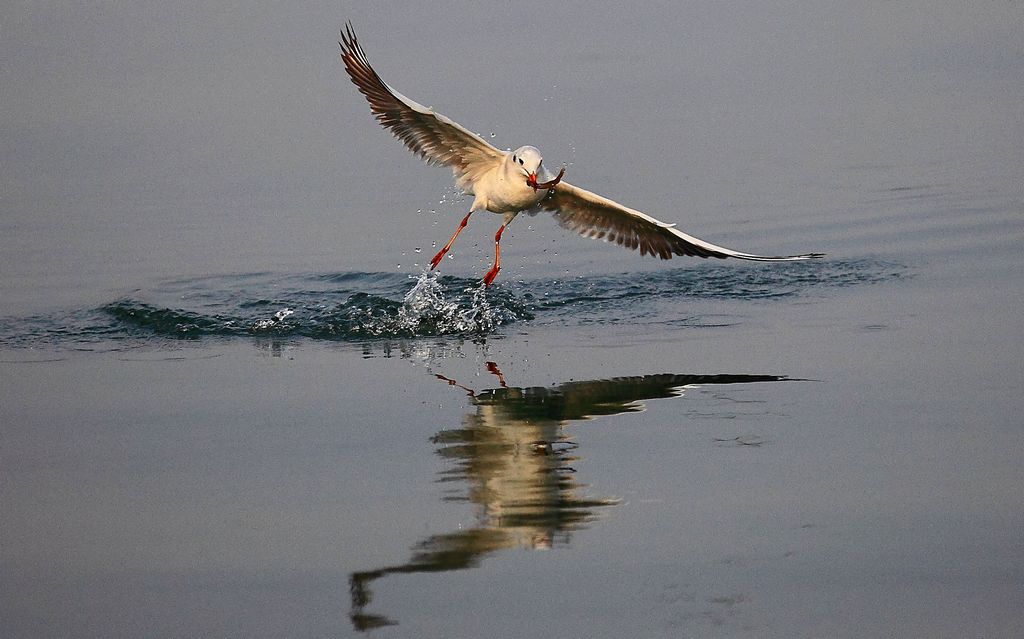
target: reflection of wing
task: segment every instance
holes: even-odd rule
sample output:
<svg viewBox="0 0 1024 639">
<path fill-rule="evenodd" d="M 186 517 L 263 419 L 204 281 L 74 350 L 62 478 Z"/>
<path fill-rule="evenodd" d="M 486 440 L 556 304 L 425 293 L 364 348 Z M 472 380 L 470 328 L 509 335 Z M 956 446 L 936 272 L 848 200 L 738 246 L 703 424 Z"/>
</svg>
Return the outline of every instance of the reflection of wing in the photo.
<svg viewBox="0 0 1024 639">
<path fill-rule="evenodd" d="M 585 419 L 593 416 L 610 415 L 637 410 L 636 403 L 643 400 L 664 398 L 679 395 L 681 387 L 695 385 L 714 385 L 787 380 L 785 376 L 763 375 L 690 375 L 661 374 L 565 383 L 553 388 L 502 388 L 480 392 L 473 400 L 476 405 L 500 405 L 511 419 L 532 417 L 552 419 L 561 421 Z"/>
<path fill-rule="evenodd" d="M 392 574 L 413 574 L 462 570 L 475 567 L 483 556 L 501 547 L 501 532 L 484 528 L 474 528 L 467 531 L 432 536 L 420 543 L 416 553 L 410 561 L 404 564 L 350 574 L 349 584 L 352 603 L 350 618 L 356 630 L 363 631 L 389 625 L 397 625 L 394 621 L 385 616 L 369 614 L 363 610 L 372 600 L 371 583 L 377 579 Z"/>
<path fill-rule="evenodd" d="M 639 249 L 643 255 L 650 254 L 669 260 L 673 255 L 683 255 L 703 257 L 734 258 L 757 261 L 790 261 L 810 259 L 824 256 L 816 253 L 792 256 L 782 256 L 772 257 L 743 253 L 712 244 L 677 230 L 674 224 L 668 224 L 604 197 L 563 181 L 552 189 L 551 195 L 543 200 L 539 206 L 554 213 L 559 224 L 565 228 L 596 239 L 604 239 L 632 249 Z"/>
<path fill-rule="evenodd" d="M 366 97 L 378 121 L 398 138 L 412 151 L 430 163 L 451 167 L 460 188 L 466 189 L 472 182 L 502 159 L 505 154 L 452 120 L 410 99 L 389 87 L 371 67 L 349 23 L 341 35 L 341 55 L 352 81 Z"/>
</svg>

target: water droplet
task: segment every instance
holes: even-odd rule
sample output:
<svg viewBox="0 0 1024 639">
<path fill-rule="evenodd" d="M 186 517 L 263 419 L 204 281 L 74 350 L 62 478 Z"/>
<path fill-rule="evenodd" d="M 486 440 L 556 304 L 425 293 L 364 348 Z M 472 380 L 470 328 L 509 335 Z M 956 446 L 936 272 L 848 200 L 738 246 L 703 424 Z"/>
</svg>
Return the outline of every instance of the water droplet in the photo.
<svg viewBox="0 0 1024 639">
<path fill-rule="evenodd" d="M 414 250 L 415 253 L 420 253 L 422 250 L 422 248 L 420 247 L 415 247 Z"/>
</svg>

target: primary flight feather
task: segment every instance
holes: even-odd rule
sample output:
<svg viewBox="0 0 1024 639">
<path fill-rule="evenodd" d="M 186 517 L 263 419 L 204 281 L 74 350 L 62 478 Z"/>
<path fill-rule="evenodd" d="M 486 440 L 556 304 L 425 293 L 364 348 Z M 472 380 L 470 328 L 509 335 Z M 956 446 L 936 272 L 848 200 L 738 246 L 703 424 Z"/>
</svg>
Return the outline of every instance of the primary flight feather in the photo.
<svg viewBox="0 0 1024 639">
<path fill-rule="evenodd" d="M 500 269 L 500 238 L 505 227 L 522 211 L 547 210 L 553 212 L 559 225 L 588 237 L 602 239 L 664 259 L 679 255 L 765 261 L 795 261 L 823 257 L 817 253 L 789 256 L 765 256 L 739 252 L 698 239 L 652 217 L 562 180 L 564 168 L 554 177 L 544 166 L 540 152 L 534 146 L 524 146 L 510 152 L 501 151 L 452 120 L 414 101 L 388 86 L 370 65 L 349 23 L 341 34 L 341 56 L 351 79 L 368 101 L 372 112 L 383 127 L 387 128 L 413 152 L 431 164 L 451 167 L 457 186 L 474 197 L 472 206 L 448 242 L 431 260 L 432 270 L 439 263 L 475 211 L 484 210 L 503 215 L 504 219 L 495 236 L 495 263 L 484 277 L 485 284 L 490 286 Z"/>
</svg>

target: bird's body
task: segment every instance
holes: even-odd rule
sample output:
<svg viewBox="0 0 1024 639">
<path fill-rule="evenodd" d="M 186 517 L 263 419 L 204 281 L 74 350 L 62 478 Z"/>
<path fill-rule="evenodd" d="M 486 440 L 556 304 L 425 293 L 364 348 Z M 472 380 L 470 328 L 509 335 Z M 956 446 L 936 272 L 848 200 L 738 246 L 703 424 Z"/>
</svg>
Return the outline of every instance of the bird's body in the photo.
<svg viewBox="0 0 1024 639">
<path fill-rule="evenodd" d="M 544 166 L 540 151 L 532 146 L 522 146 L 514 151 L 503 152 L 448 118 L 408 98 L 385 84 L 369 64 L 349 24 L 342 33 L 341 55 L 352 81 L 366 97 L 376 118 L 410 149 L 429 163 L 450 166 L 458 187 L 474 197 L 471 208 L 447 243 L 431 261 L 431 268 L 435 268 L 466 224 L 473 212 L 486 210 L 503 216 L 503 222 L 495 236 L 495 263 L 483 280 L 489 286 L 500 269 L 500 240 L 502 231 L 520 212 L 552 211 L 560 225 L 588 237 L 602 239 L 666 259 L 676 255 L 767 261 L 794 261 L 822 257 L 818 253 L 772 257 L 739 252 L 700 240 L 650 216 L 563 181 L 564 168 L 554 177 Z"/>
<path fill-rule="evenodd" d="M 521 171 L 513 162 L 513 155 L 518 159 L 522 154 L 533 152 L 539 157 L 539 153 L 534 147 L 523 147 L 517 150 L 519 155 L 507 153 L 501 161 L 485 172 L 475 181 L 467 185 L 464 189 L 466 193 L 474 196 L 471 210 L 486 210 L 494 213 L 507 215 L 534 208 L 548 195 L 547 191 L 532 188 L 523 178 Z"/>
</svg>

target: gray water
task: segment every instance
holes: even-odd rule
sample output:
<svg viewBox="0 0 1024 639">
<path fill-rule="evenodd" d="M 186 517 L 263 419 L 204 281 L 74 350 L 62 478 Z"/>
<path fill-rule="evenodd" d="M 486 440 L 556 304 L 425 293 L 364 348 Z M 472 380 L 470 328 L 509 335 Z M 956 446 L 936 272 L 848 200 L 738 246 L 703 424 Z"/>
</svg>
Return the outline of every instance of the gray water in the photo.
<svg viewBox="0 0 1024 639">
<path fill-rule="evenodd" d="M 0 9 L 0 461 L 0 635 L 7 637 L 337 637 L 624 637 L 1016 637 L 1024 626 L 1024 347 L 1024 271 L 1020 259 L 1024 229 L 1024 9 L 1013 3 L 804 3 L 779 7 L 717 2 L 603 7 L 569 3 L 432 3 L 414 8 L 347 6 L 23 3 Z M 482 289 L 498 218 L 476 214 L 437 274 L 423 268 L 466 211 L 445 170 L 425 166 L 377 126 L 337 60 L 337 30 L 349 18 L 383 79 L 504 148 L 533 143 L 571 180 L 723 246 L 759 253 L 827 252 L 812 264 L 753 264 L 685 259 L 663 262 L 564 232 L 548 216 L 519 217 L 503 236 L 503 269 L 494 288 Z"/>
</svg>

